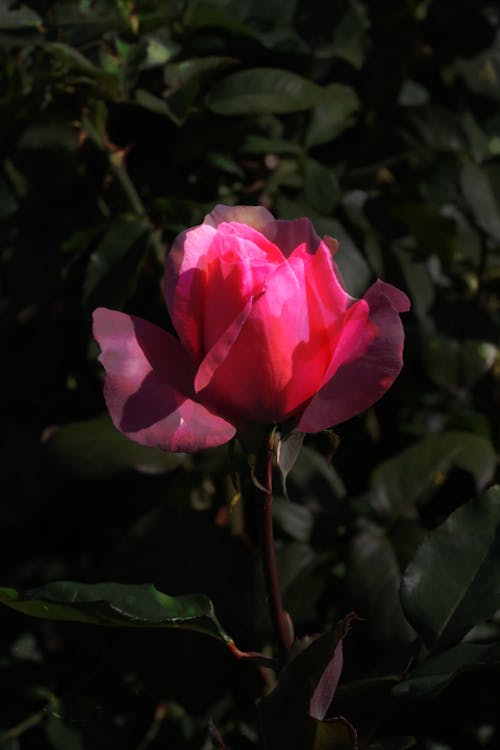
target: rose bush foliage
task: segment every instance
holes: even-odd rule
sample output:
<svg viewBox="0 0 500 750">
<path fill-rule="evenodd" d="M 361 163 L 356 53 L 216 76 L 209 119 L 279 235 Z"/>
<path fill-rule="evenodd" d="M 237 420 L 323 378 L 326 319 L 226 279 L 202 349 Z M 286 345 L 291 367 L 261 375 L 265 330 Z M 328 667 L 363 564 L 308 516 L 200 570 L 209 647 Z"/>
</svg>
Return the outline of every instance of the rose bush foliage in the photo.
<svg viewBox="0 0 500 750">
<path fill-rule="evenodd" d="M 378 280 L 359 301 L 348 295 L 333 257 L 339 243 L 329 237 L 319 239 L 308 219 L 275 220 L 265 207 L 217 206 L 198 227 L 189 229 L 176 238 L 167 258 L 164 285 L 167 308 L 179 338 L 138 317 L 103 308 L 94 312 L 94 334 L 102 349 L 100 359 L 106 371 L 105 399 L 116 428 L 133 440 L 170 451 L 194 451 L 223 444 L 251 423 L 277 424 L 289 421 L 304 433 L 315 433 L 348 419 L 372 405 L 389 388 L 401 369 L 404 336 L 399 314 L 409 309 L 408 297 L 393 286 Z"/>
</svg>

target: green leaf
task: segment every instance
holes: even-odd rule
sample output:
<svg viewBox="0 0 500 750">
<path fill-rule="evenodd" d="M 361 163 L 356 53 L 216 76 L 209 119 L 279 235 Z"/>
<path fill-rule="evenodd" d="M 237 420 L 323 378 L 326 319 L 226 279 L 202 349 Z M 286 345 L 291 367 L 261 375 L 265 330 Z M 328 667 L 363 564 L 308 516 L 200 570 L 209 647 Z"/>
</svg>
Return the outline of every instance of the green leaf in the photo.
<svg viewBox="0 0 500 750">
<path fill-rule="evenodd" d="M 371 503 L 381 517 L 391 521 L 401 515 L 414 515 L 413 505 L 425 492 L 442 484 L 446 473 L 453 465 L 472 474 L 478 490 L 483 489 L 493 476 L 497 462 L 497 457 L 490 441 L 479 435 L 458 431 L 450 431 L 432 436 L 416 443 L 394 458 L 379 465 L 371 475 Z"/>
<path fill-rule="evenodd" d="M 228 642 L 232 642 L 217 620 L 211 601 L 205 595 L 169 596 L 159 591 L 151 584 L 129 585 L 117 583 L 85 584 L 61 580 L 29 591 L 19 591 L 9 588 L 0 588 L 0 603 L 29 616 L 46 619 L 67 621 L 113 627 L 144 628 L 177 628 L 197 631 Z"/>
<path fill-rule="evenodd" d="M 358 611 L 362 617 L 366 618 L 371 637 L 379 644 L 388 649 L 408 645 L 416 636 L 404 615 L 399 598 L 399 590 L 401 578 L 401 571 L 395 548 L 389 535 L 380 526 L 368 523 L 357 531 L 350 544 L 346 576 L 346 583 Z"/>
<path fill-rule="evenodd" d="M 83 296 L 84 303 L 93 308 L 103 304 L 117 308 L 121 308 L 132 292 L 135 286 L 137 273 L 137 267 L 145 251 L 149 234 L 149 227 L 145 220 L 129 216 L 117 216 L 112 222 L 96 248 L 90 257 L 84 281 Z"/>
<path fill-rule="evenodd" d="M 313 750 L 356 750 L 358 746 L 357 741 L 357 733 L 353 726 L 343 717 L 336 717 L 331 719 L 317 722 L 316 731 L 314 739 Z"/>
<path fill-rule="evenodd" d="M 461 175 L 461 185 L 464 196 L 477 223 L 485 232 L 498 242 L 500 241 L 500 208 L 491 184 L 486 174 L 482 168 L 474 164 L 470 163 L 463 167 Z"/>
<path fill-rule="evenodd" d="M 98 79 L 100 78 L 111 81 L 115 79 L 115 75 L 106 71 L 95 65 L 86 57 L 75 48 L 67 44 L 60 42 L 51 42 L 46 44 L 46 48 L 59 63 L 69 70 L 74 72 L 83 74 L 91 79 Z"/>
<path fill-rule="evenodd" d="M 173 56 L 179 52 L 181 48 L 173 41 L 167 27 L 161 28 L 161 27 L 146 36 L 146 43 L 145 60 L 139 65 L 140 69 L 147 69 L 163 65 L 169 61 Z"/>
<path fill-rule="evenodd" d="M 11 217 L 15 214 L 18 209 L 19 204 L 13 192 L 5 180 L 0 175 L 0 221 L 3 221 Z"/>
<path fill-rule="evenodd" d="M 221 115 L 264 114 L 282 114 L 310 109 L 320 103 L 324 96 L 323 88 L 290 71 L 271 68 L 254 68 L 235 73 L 221 80 L 210 90 L 207 100 L 208 107 L 214 112 Z"/>
<path fill-rule="evenodd" d="M 275 497 L 273 503 L 273 518 L 278 525 L 282 529 L 296 541 L 308 543 L 314 524 L 314 516 L 310 509 L 303 505 L 280 497 Z"/>
<path fill-rule="evenodd" d="M 365 5 L 357 0 L 350 0 L 347 11 L 336 26 L 333 43 L 331 48 L 334 55 L 349 62 L 356 68 L 360 69 L 363 64 L 365 56 L 366 38 L 366 32 L 370 24 L 367 15 L 367 9 Z"/>
<path fill-rule="evenodd" d="M 331 495 L 336 498 L 345 498 L 347 493 L 341 478 L 332 465 L 324 455 L 306 445 L 303 447 L 294 469 L 293 478 L 294 483 L 303 494 L 309 492 L 312 483 L 316 483 L 318 479 L 322 480 L 325 493 L 329 496 Z"/>
<path fill-rule="evenodd" d="M 445 688 L 456 677 L 461 673 L 500 663 L 500 643 L 468 643 L 464 642 L 433 656 L 411 671 L 404 680 L 392 688 L 392 694 L 399 698 L 414 698 L 435 693 Z"/>
<path fill-rule="evenodd" d="M 213 27 L 222 29 L 233 34 L 254 39 L 257 37 L 254 27 L 241 21 L 236 17 L 234 12 L 229 12 L 222 8 L 216 7 L 208 2 L 196 2 L 188 5 L 184 20 L 185 25 L 197 29 L 204 29 Z"/>
<path fill-rule="evenodd" d="M 417 318 L 421 319 L 425 317 L 429 311 L 435 299 L 435 288 L 429 272 L 427 261 L 419 258 L 415 258 L 409 251 L 401 247 L 394 247 L 394 253 L 399 261 L 402 273 L 404 277 L 406 288 L 411 298 L 412 305 L 412 309 Z"/>
<path fill-rule="evenodd" d="M 47 740 L 50 746 L 54 750 L 84 750 L 83 738 L 78 731 L 67 723 L 63 721 L 61 717 L 57 716 L 51 715 L 45 723 L 44 728 Z"/>
<path fill-rule="evenodd" d="M 424 366 L 428 375 L 435 384 L 448 390 L 466 389 L 474 385 L 488 369 L 494 364 L 498 349 L 488 341 L 460 340 L 451 338 L 429 331 L 427 326 L 423 326 L 421 334 L 421 351 Z"/>
<path fill-rule="evenodd" d="M 3 2 L 0 6 L 0 32 L 16 30 L 17 31 L 24 29 L 35 29 L 42 32 L 42 19 L 35 11 L 23 4 L 19 6 L 17 3 L 7 2 Z"/>
<path fill-rule="evenodd" d="M 398 96 L 398 103 L 404 107 L 410 107 L 421 106 L 425 104 L 429 101 L 429 91 L 417 82 L 411 79 L 406 79 L 403 83 Z"/>
<path fill-rule="evenodd" d="M 466 84 L 469 89 L 474 92 L 490 98 L 497 102 L 500 102 L 500 93 L 498 83 L 500 79 L 500 47 L 497 36 L 496 42 L 490 47 L 484 50 L 477 56 L 471 59 L 461 59 L 457 61 L 456 66 L 459 72 L 463 77 Z"/>
<path fill-rule="evenodd" d="M 183 121 L 165 99 L 156 96 L 144 89 L 138 88 L 135 93 L 135 100 L 138 105 L 157 114 L 168 117 L 173 122 L 177 125 L 181 125 Z"/>
<path fill-rule="evenodd" d="M 324 214 L 330 214 L 340 199 L 340 189 L 338 181 L 333 171 L 314 159 L 308 158 L 305 163 L 304 170 L 305 183 L 304 185 L 306 198 L 317 211 Z"/>
<path fill-rule="evenodd" d="M 161 474 L 172 470 L 186 461 L 186 455 L 167 453 L 156 448 L 144 447 L 127 439 L 116 429 L 106 414 L 91 420 L 73 423 L 59 428 L 48 441 L 47 448 L 50 458 L 63 472 L 88 480 L 98 480 L 107 478 L 131 469 L 150 474 Z"/>
<path fill-rule="evenodd" d="M 352 88 L 343 84 L 334 83 L 325 87 L 323 100 L 313 109 L 306 137 L 306 146 L 311 147 L 326 143 L 334 139 L 342 132 L 354 124 L 354 115 L 360 104 L 358 96 Z"/>
<path fill-rule="evenodd" d="M 165 67 L 164 74 L 164 78 L 166 85 L 173 89 L 179 88 L 192 80 L 211 73 L 222 68 L 233 66 L 239 63 L 237 58 L 218 56 L 209 56 L 205 57 L 191 59 L 169 64 Z"/>
<path fill-rule="evenodd" d="M 242 146 L 242 151 L 246 153 L 263 154 L 287 154 L 300 155 L 302 151 L 301 146 L 296 143 L 277 137 L 265 137 L 253 134 L 249 134 L 245 139 Z"/>
<path fill-rule="evenodd" d="M 498 585 L 500 578 L 500 486 L 496 486 L 457 510 L 439 527 L 428 535 L 419 548 L 415 557 L 404 573 L 401 586 L 401 602 L 408 618 L 430 647 L 437 642 L 442 646 L 450 645 L 460 640 L 473 626 L 494 614 L 500 607 L 500 589 Z"/>
</svg>

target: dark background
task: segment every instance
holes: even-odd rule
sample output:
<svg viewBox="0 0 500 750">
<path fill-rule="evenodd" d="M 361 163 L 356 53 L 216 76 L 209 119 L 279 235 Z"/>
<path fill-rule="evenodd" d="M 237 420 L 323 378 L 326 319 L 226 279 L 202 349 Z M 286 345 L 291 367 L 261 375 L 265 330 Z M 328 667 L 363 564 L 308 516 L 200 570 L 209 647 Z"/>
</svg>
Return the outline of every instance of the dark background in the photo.
<svg viewBox="0 0 500 750">
<path fill-rule="evenodd" d="M 311 436 L 289 479 L 290 502 L 277 498 L 275 520 L 285 601 L 300 635 L 321 631 L 354 608 L 360 616 L 346 642 L 344 682 L 331 712 L 347 716 L 359 728 L 364 747 L 382 750 L 499 748 L 499 660 L 498 548 L 492 549 L 492 574 L 479 595 L 472 642 L 485 645 L 481 655 L 448 654 L 446 665 L 430 669 L 417 619 L 398 602 L 399 579 L 424 536 L 491 483 L 497 468 L 500 361 L 497 352 L 500 311 L 500 16 L 496 3 L 483 1 L 241 0 L 65 0 L 0 1 L 1 454 L 0 459 L 1 585 L 26 590 L 54 580 L 151 582 L 168 594 L 203 592 L 212 597 L 220 620 L 242 648 L 265 648 L 270 634 L 251 525 L 240 504 L 228 510 L 233 495 L 225 447 L 198 455 L 168 455 L 134 446 L 114 431 L 105 413 L 97 346 L 91 336 L 91 312 L 98 304 L 128 311 L 169 327 L 160 286 L 165 253 L 177 232 L 200 222 L 216 203 L 263 204 L 282 219 L 309 215 L 318 231 L 340 239 L 338 258 L 350 292 L 359 296 L 377 275 L 407 291 L 413 311 L 404 317 L 406 332 L 405 369 L 389 393 L 372 409 L 336 429 L 342 441 L 330 467 L 323 439 Z M 244 749 L 258 747 L 254 700 L 266 690 L 266 675 L 233 659 L 220 643 L 190 632 L 117 630 L 31 619 L 3 607 L 0 614 L 0 747 L 4 750 L 144 750 L 210 748 L 207 721 L 212 716 L 228 745 Z M 425 673 L 409 692 L 395 689 L 396 678 L 420 663 Z M 434 574 L 444 589 L 461 574 L 444 561 Z M 430 657 L 456 645 L 452 642 L 430 648 Z"/>
</svg>

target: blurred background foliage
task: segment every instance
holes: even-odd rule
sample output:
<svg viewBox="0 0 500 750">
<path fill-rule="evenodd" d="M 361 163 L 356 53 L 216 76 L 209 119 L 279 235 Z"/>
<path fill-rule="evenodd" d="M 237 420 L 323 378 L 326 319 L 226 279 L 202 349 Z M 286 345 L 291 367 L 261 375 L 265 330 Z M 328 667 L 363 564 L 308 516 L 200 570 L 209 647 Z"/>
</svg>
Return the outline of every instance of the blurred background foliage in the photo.
<svg viewBox="0 0 500 750">
<path fill-rule="evenodd" d="M 404 288 L 411 298 L 404 372 L 386 397 L 368 412 L 337 428 L 342 442 L 331 463 L 321 437 L 310 437 L 288 480 L 289 499 L 276 498 L 275 517 L 285 602 L 301 635 L 318 632 L 353 609 L 360 615 L 345 643 L 345 673 L 331 713 L 346 715 L 359 729 L 362 747 L 374 750 L 499 748 L 500 740 L 499 495 L 482 493 L 498 470 L 500 363 L 497 350 L 500 312 L 500 13 L 494 0 L 287 0 L 0 0 L 0 84 L 1 388 L 1 584 L 27 589 L 58 579 L 154 584 L 169 595 L 203 592 L 212 598 L 219 618 L 241 648 L 267 648 L 269 630 L 251 516 L 234 499 L 225 448 L 193 456 L 164 454 L 129 443 L 114 431 L 104 411 L 101 374 L 89 316 L 97 304 L 122 309 L 169 327 L 160 285 L 165 253 L 177 232 L 198 223 L 216 202 L 265 205 L 281 219 L 309 215 L 318 230 L 340 239 L 338 259 L 350 291 L 358 296 L 377 275 Z M 268 673 L 235 661 L 219 643 L 201 635 L 171 631 L 100 630 L 95 626 L 32 620 L 3 607 L 0 613 L 0 747 L 4 750 L 150 750 L 219 747 L 208 731 L 209 717 L 233 749 L 258 747 L 254 700 L 270 686 Z"/>
</svg>

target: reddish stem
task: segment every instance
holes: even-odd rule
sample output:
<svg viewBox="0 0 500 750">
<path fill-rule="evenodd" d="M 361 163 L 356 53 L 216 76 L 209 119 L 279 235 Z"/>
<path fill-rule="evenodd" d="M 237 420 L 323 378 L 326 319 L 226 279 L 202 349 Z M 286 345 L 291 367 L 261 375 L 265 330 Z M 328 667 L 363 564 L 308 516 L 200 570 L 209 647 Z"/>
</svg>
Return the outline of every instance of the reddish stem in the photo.
<svg viewBox="0 0 500 750">
<path fill-rule="evenodd" d="M 293 631 L 289 617 L 283 608 L 276 561 L 273 529 L 272 510 L 272 479 L 273 445 L 274 436 L 272 433 L 264 443 L 261 453 L 257 458 L 255 469 L 256 485 L 256 495 L 260 532 L 260 541 L 262 553 L 263 567 L 271 618 L 279 653 L 279 662 L 281 666 L 285 663 L 287 655 L 293 641 Z"/>
</svg>

